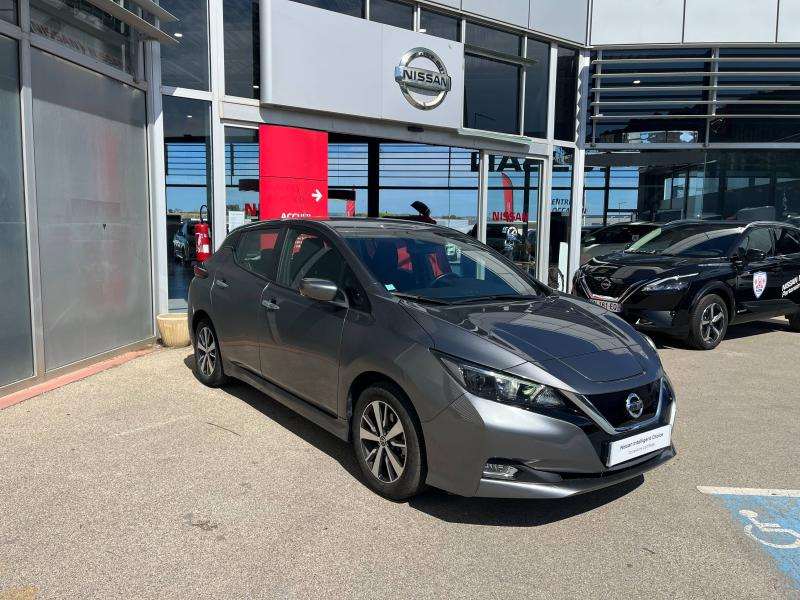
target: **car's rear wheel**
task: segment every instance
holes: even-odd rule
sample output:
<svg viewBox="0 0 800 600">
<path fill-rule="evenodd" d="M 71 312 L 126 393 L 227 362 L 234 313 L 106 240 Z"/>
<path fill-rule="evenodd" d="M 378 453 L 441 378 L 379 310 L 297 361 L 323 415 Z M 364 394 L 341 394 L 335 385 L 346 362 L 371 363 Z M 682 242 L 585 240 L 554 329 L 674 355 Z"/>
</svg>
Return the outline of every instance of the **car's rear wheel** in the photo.
<svg viewBox="0 0 800 600">
<path fill-rule="evenodd" d="M 198 380 L 210 387 L 218 387 L 226 383 L 227 379 L 224 373 L 217 335 L 210 321 L 204 318 L 198 324 L 195 330 L 194 343 L 194 355 L 195 359 L 194 372 Z"/>
<path fill-rule="evenodd" d="M 787 316 L 789 322 L 789 326 L 792 331 L 800 331 L 800 311 L 795 313 Z"/>
<path fill-rule="evenodd" d="M 715 348 L 724 338 L 727 331 L 729 317 L 727 307 L 722 298 L 715 294 L 709 294 L 701 299 L 697 304 L 691 314 L 690 321 L 690 331 L 687 340 L 688 344 L 697 349 L 708 350 Z"/>
<path fill-rule="evenodd" d="M 367 485 L 381 495 L 393 500 L 401 500 L 416 495 L 424 489 L 426 469 L 421 430 L 416 417 L 400 390 L 387 382 L 370 387 L 361 393 L 355 405 L 351 425 L 354 451 Z"/>
</svg>

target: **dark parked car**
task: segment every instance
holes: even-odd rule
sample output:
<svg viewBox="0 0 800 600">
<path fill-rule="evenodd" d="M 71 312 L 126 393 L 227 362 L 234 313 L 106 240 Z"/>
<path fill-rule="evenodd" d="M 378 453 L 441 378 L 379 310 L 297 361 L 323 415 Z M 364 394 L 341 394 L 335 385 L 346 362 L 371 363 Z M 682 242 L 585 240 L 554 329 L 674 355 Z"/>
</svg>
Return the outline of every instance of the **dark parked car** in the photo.
<svg viewBox="0 0 800 600">
<path fill-rule="evenodd" d="M 188 314 L 199 381 L 216 387 L 232 376 L 250 384 L 346 441 L 350 440 L 367 485 L 379 493 L 395 499 L 413 496 L 427 484 L 459 495 L 557 499 L 619 483 L 666 462 L 675 454 L 670 440 L 675 411 L 673 391 L 652 344 L 617 316 L 588 302 L 553 292 L 497 253 L 467 235 L 436 225 L 384 219 L 274 220 L 236 229 L 209 260 L 197 266 L 190 288 Z"/>
<path fill-rule="evenodd" d="M 724 338 L 729 324 L 787 315 L 791 329 L 800 331 L 800 228 L 784 223 L 768 222 L 742 223 L 734 222 L 682 221 L 659 227 L 622 252 L 593 259 L 576 272 L 573 292 L 618 314 L 641 330 L 662 332 L 685 339 L 692 346 L 701 349 L 713 349 Z"/>
<path fill-rule="evenodd" d="M 184 220 L 173 237 L 173 254 L 175 259 L 188 264 L 196 258 L 195 226 L 199 222 L 196 220 Z"/>
</svg>

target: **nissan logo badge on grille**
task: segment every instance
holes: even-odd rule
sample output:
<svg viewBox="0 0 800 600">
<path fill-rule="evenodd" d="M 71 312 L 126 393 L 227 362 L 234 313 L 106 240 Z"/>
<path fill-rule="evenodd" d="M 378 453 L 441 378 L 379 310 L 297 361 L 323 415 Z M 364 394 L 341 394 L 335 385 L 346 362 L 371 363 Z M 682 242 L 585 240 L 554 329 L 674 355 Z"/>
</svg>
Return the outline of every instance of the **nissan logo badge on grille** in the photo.
<svg viewBox="0 0 800 600">
<path fill-rule="evenodd" d="M 421 110 L 432 110 L 441 104 L 451 89 L 452 82 L 443 62 L 436 53 L 426 48 L 418 47 L 409 51 L 402 57 L 399 65 L 395 67 L 395 79 L 407 101 L 413 106 Z M 434 66 L 436 70 L 421 68 L 430 64 Z"/>
<path fill-rule="evenodd" d="M 639 418 L 642 414 L 644 409 L 644 404 L 640 397 L 636 393 L 632 393 L 627 396 L 626 402 L 626 408 L 631 417 L 635 419 Z"/>
<path fill-rule="evenodd" d="M 604 290 L 608 290 L 612 287 L 612 282 L 607 278 L 603 278 L 599 280 L 600 287 Z"/>
</svg>

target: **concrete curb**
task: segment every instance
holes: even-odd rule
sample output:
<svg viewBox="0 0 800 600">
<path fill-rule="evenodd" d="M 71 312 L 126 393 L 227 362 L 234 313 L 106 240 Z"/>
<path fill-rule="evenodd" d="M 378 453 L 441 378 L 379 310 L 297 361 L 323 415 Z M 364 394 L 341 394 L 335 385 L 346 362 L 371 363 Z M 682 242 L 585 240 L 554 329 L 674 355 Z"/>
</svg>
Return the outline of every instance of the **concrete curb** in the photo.
<svg viewBox="0 0 800 600">
<path fill-rule="evenodd" d="M 158 346 L 137 351 L 128 352 L 119 356 L 83 368 L 16 392 L 0 398 L 0 411 L 11 406 L 74 382 L 81 380 L 139 357 L 157 351 Z"/>
</svg>

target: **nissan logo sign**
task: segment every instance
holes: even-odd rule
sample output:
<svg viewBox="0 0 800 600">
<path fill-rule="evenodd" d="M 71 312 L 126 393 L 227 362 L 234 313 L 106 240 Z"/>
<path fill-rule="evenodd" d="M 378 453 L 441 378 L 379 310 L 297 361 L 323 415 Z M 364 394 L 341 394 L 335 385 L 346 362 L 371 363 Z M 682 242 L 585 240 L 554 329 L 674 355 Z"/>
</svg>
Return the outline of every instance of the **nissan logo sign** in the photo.
<svg viewBox="0 0 800 600">
<path fill-rule="evenodd" d="M 418 47 L 409 51 L 402 57 L 399 65 L 395 67 L 395 79 L 407 101 L 413 106 L 421 110 L 432 110 L 441 104 L 451 89 L 452 82 L 443 62 L 436 53 L 426 48 Z M 423 68 L 432 64 L 435 69 Z"/>
<path fill-rule="evenodd" d="M 627 411 L 632 418 L 637 419 L 642 415 L 644 408 L 644 404 L 640 397 L 635 393 L 631 393 L 626 400 L 626 407 Z"/>
<path fill-rule="evenodd" d="M 612 284 L 612 283 L 608 278 L 604 278 L 599 280 L 600 285 L 603 290 L 607 291 L 611 288 Z"/>
</svg>

